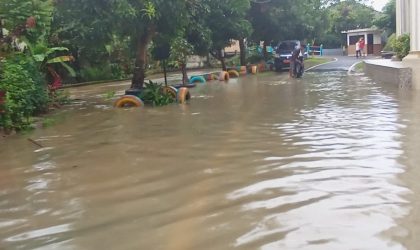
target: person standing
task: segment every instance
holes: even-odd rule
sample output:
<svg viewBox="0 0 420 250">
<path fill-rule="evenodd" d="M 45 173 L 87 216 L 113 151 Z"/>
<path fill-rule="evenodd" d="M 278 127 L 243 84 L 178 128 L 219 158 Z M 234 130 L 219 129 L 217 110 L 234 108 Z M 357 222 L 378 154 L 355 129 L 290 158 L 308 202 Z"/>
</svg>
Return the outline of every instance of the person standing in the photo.
<svg viewBox="0 0 420 250">
<path fill-rule="evenodd" d="M 365 41 L 363 37 L 361 37 L 359 41 L 360 52 L 360 56 L 366 56 L 364 49 L 365 47 Z"/>
<path fill-rule="evenodd" d="M 356 58 L 358 58 L 360 53 L 361 53 L 360 48 L 360 40 L 358 40 L 355 45 L 356 47 Z"/>
</svg>

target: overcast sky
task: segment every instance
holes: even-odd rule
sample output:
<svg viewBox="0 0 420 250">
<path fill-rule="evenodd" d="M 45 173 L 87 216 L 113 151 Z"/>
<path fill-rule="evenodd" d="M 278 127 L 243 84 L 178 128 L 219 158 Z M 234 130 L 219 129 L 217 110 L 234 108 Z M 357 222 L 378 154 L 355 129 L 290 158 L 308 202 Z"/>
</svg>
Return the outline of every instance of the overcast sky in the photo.
<svg viewBox="0 0 420 250">
<path fill-rule="evenodd" d="M 385 6 L 388 1 L 389 0 L 371 0 L 372 4 L 371 4 L 374 8 L 375 10 L 380 11 L 381 11 L 384 6 Z"/>
</svg>

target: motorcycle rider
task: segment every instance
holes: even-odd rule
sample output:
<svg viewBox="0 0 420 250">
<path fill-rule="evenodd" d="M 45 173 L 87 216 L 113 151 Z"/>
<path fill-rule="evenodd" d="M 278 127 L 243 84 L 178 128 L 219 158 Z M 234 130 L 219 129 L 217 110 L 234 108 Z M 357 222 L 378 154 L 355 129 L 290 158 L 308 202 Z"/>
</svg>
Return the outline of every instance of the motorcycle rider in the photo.
<svg viewBox="0 0 420 250">
<path fill-rule="evenodd" d="M 299 66 L 300 70 L 298 71 L 303 71 L 303 58 L 304 50 L 303 52 L 304 46 L 302 45 L 300 46 L 296 46 L 293 51 L 292 54 L 290 61 L 290 65 L 289 74 L 290 77 L 299 77 L 299 73 L 301 77 L 303 72 L 298 72 L 296 71 L 296 67 Z"/>
</svg>

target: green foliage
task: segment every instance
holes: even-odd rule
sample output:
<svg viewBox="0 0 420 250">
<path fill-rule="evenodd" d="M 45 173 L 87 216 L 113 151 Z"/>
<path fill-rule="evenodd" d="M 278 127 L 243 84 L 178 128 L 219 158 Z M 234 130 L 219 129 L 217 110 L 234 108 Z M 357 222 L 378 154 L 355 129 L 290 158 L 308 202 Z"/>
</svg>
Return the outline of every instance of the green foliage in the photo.
<svg viewBox="0 0 420 250">
<path fill-rule="evenodd" d="M 356 1 L 344 1 L 332 6 L 329 10 L 330 31 L 336 34 L 340 34 L 342 31 L 355 29 L 368 28 L 372 26 L 375 15 L 375 13 L 373 9 L 367 6 Z"/>
<path fill-rule="evenodd" d="M 42 120 L 42 127 L 46 128 L 49 127 L 50 127 L 56 124 L 57 123 L 56 119 L 52 118 L 46 118 Z"/>
<path fill-rule="evenodd" d="M 247 62 L 252 64 L 259 63 L 265 60 L 263 54 L 258 52 L 258 48 L 257 46 L 253 46 L 255 47 L 249 48 L 249 49 L 246 60 Z"/>
<path fill-rule="evenodd" d="M 410 36 L 407 34 L 398 37 L 397 38 L 395 33 L 389 37 L 386 45 L 383 50 L 386 51 L 392 51 L 396 52 L 397 57 L 401 60 L 403 58 L 408 55 L 408 54 L 410 50 Z"/>
<path fill-rule="evenodd" d="M 112 71 L 111 66 L 110 64 L 104 64 L 106 65 L 102 65 L 91 67 L 85 67 L 81 70 L 80 75 L 84 82 L 85 81 L 92 81 L 107 80 L 118 79 L 114 75 Z"/>
<path fill-rule="evenodd" d="M 111 91 L 107 91 L 104 95 L 105 99 L 109 100 L 110 99 L 114 98 L 116 94 L 117 93 L 113 90 L 109 90 Z"/>
<path fill-rule="evenodd" d="M 1 115 L 0 126 L 8 130 L 11 129 L 21 130 L 29 128 L 30 124 L 30 116 L 40 112 L 46 111 L 49 101 L 44 82 L 39 80 L 44 78 L 36 70 L 35 63 L 26 57 L 20 55 L 16 55 L 13 59 L 6 60 L 2 65 L 2 77 L 0 80 L 0 90 L 6 91 L 6 101 L 4 107 L 5 113 Z"/>
<path fill-rule="evenodd" d="M 396 0 L 389 0 L 388 2 L 383 9 L 381 14 L 375 18 L 374 23 L 374 25 L 381 29 L 385 30 L 387 34 L 391 34 L 396 32 Z"/>
<path fill-rule="evenodd" d="M 337 34 L 334 34 L 329 32 L 327 33 L 326 33 L 316 41 L 316 44 L 323 44 L 323 47 L 326 48 L 338 48 L 341 46 L 342 42 L 340 36 L 337 36 Z"/>
<path fill-rule="evenodd" d="M 399 36 L 395 41 L 395 42 L 393 46 L 398 58 L 401 59 L 408 55 L 410 50 L 410 36 L 407 34 L 406 34 Z"/>
<path fill-rule="evenodd" d="M 145 83 L 145 85 L 140 95 L 140 97 L 146 104 L 150 104 L 154 106 L 163 106 L 175 102 L 175 99 L 169 94 L 163 92 L 162 89 L 162 84 L 153 83 L 152 81 L 149 81 L 149 83 Z"/>
<path fill-rule="evenodd" d="M 385 51 L 394 51 L 394 45 L 396 41 L 396 34 L 394 33 L 388 37 L 387 42 L 383 49 Z"/>
<path fill-rule="evenodd" d="M 54 101 L 60 105 L 70 104 L 71 102 L 70 95 L 67 91 L 63 90 L 58 90 L 54 92 L 56 93 L 55 94 Z"/>
<path fill-rule="evenodd" d="M 170 50 L 170 57 L 169 59 L 175 63 L 174 67 L 179 67 L 186 64 L 188 56 L 192 55 L 194 51 L 194 49 L 192 45 L 185 39 L 184 39 L 182 35 L 177 37 L 172 41 L 172 42 Z"/>
</svg>

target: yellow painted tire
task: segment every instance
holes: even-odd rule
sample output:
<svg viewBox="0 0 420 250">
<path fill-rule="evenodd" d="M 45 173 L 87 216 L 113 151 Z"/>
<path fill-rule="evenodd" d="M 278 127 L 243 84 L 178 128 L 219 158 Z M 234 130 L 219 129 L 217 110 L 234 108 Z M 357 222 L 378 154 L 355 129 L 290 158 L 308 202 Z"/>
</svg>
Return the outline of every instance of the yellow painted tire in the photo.
<svg viewBox="0 0 420 250">
<path fill-rule="evenodd" d="M 206 81 L 206 79 L 202 76 L 194 76 L 190 78 L 189 83 L 197 83 L 195 82 L 205 83 Z"/>
<path fill-rule="evenodd" d="M 210 74 L 207 74 L 206 73 L 205 78 L 207 81 L 216 80 L 218 79 L 218 76 L 212 73 L 208 73 Z"/>
<path fill-rule="evenodd" d="M 230 77 L 229 78 L 229 73 L 226 71 L 222 71 L 221 73 L 220 71 L 219 77 L 219 81 L 228 81 Z"/>
<path fill-rule="evenodd" d="M 235 77 L 239 77 L 239 75 L 238 71 L 234 70 L 229 70 L 228 72 L 230 77 L 235 78 Z"/>
<path fill-rule="evenodd" d="M 177 97 L 177 92 L 178 92 L 176 88 L 172 86 L 164 86 L 162 89 L 162 91 L 163 93 L 171 95 L 175 100 Z"/>
<path fill-rule="evenodd" d="M 189 92 L 188 88 L 184 87 L 182 87 L 178 89 L 178 93 L 177 98 L 178 102 L 182 104 L 184 103 L 191 98 L 191 96 Z"/>
<path fill-rule="evenodd" d="M 256 65 L 252 65 L 251 68 L 251 73 L 253 74 L 257 74 L 258 70 L 258 69 Z"/>
<path fill-rule="evenodd" d="M 144 106 L 144 104 L 142 100 L 136 96 L 132 95 L 124 95 L 115 101 L 114 106 L 115 107 L 119 108 L 130 107 L 139 107 Z"/>
</svg>

